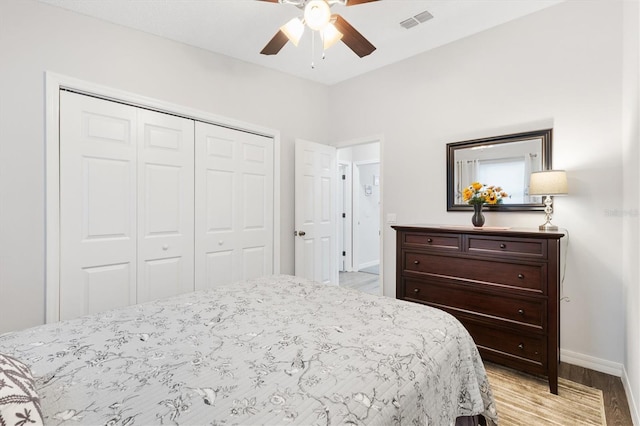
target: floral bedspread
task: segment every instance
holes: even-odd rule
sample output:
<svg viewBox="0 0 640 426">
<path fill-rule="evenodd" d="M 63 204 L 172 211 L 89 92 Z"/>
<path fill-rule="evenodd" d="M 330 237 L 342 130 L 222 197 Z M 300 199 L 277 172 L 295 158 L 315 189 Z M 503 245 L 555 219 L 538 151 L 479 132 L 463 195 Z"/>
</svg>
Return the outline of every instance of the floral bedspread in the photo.
<svg viewBox="0 0 640 426">
<path fill-rule="evenodd" d="M 12 333 L 0 337 L 0 350 L 27 363 L 36 378 L 45 424 L 83 425 L 96 424 L 119 425 L 175 424 L 192 425 L 237 425 L 258 424 L 333 425 L 340 424 L 367 425 L 452 425 L 457 417 L 483 413 L 490 421 L 497 421 L 493 398 L 478 351 L 468 333 L 453 317 L 437 309 L 385 297 L 368 295 L 354 290 L 322 285 L 291 276 L 275 276 L 193 293 Z"/>
</svg>

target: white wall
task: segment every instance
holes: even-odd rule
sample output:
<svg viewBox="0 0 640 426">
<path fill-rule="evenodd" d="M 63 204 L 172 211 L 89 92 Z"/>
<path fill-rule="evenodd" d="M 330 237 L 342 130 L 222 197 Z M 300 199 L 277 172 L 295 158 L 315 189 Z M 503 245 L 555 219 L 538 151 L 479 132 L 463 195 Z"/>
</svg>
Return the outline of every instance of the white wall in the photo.
<svg viewBox="0 0 640 426">
<path fill-rule="evenodd" d="M 337 148 L 337 156 L 339 161 L 360 162 L 380 162 L 380 142 L 374 142 L 372 143 L 367 143 Z"/>
<path fill-rule="evenodd" d="M 331 140 L 353 139 L 361 135 L 384 134 L 383 218 L 389 213 L 397 213 L 397 223 L 470 224 L 471 212 L 446 212 L 445 143 L 553 127 L 553 167 L 568 170 L 570 196 L 556 199 L 554 223 L 570 231 L 564 292 L 571 300 L 561 304 L 561 347 L 565 355 L 585 356 L 583 360 L 620 370 L 624 359 L 625 322 L 622 275 L 622 218 L 614 212 L 622 209 L 621 77 L 622 69 L 622 3 L 569 1 L 437 49 L 331 87 L 330 94 L 332 131 Z M 385 225 L 384 232 L 384 294 L 395 296 L 395 232 Z M 487 213 L 487 225 L 536 227 L 544 220 L 541 212 L 524 213 Z M 360 111 L 357 115 L 347 113 L 354 110 Z"/>
<path fill-rule="evenodd" d="M 378 184 L 380 176 L 380 163 L 373 163 L 357 165 L 354 169 L 359 174 L 359 186 L 353 190 L 357 192 L 358 202 L 357 222 L 358 242 L 358 256 L 356 268 L 360 269 L 379 264 L 380 260 L 380 185 L 374 185 L 374 176 L 378 176 Z M 364 187 L 369 187 L 371 192 L 367 195 Z"/>
<path fill-rule="evenodd" d="M 628 380 L 625 384 L 628 390 L 629 403 L 635 416 L 635 424 L 640 424 L 640 261 L 640 229 L 639 225 L 640 207 L 640 174 L 638 165 L 640 164 L 640 100 L 639 96 L 640 86 L 640 9 L 638 1 L 628 1 L 623 4 L 624 23 L 623 58 L 623 113 L 622 117 L 623 139 L 623 168 L 624 172 L 623 187 L 623 221 L 623 245 L 624 255 L 623 264 L 624 298 L 626 302 L 626 340 L 625 363 Z"/>
<path fill-rule="evenodd" d="M 1 0 L 0 5 L 0 332 L 36 325 L 44 321 L 45 202 L 44 75 L 48 71 L 245 122 L 278 130 L 281 134 L 281 272 L 293 273 L 293 179 L 294 137 L 323 142 L 327 140 L 328 93 L 327 87 L 226 57 L 29 0 Z"/>
</svg>

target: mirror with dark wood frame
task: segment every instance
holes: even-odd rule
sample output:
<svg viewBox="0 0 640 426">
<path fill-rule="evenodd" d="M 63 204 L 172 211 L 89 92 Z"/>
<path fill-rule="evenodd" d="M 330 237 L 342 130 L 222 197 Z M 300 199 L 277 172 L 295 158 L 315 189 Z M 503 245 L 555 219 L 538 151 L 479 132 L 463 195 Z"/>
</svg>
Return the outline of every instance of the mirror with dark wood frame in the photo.
<svg viewBox="0 0 640 426">
<path fill-rule="evenodd" d="M 503 199 L 502 203 L 485 207 L 490 211 L 525 211 L 544 210 L 544 205 L 540 196 L 530 196 L 528 192 L 529 186 L 529 177 L 532 172 L 551 169 L 552 128 L 535 131 L 449 143 L 447 145 L 447 211 L 460 211 L 473 210 L 472 206 L 462 200 L 462 190 L 474 182 L 500 187 L 510 195 Z"/>
</svg>

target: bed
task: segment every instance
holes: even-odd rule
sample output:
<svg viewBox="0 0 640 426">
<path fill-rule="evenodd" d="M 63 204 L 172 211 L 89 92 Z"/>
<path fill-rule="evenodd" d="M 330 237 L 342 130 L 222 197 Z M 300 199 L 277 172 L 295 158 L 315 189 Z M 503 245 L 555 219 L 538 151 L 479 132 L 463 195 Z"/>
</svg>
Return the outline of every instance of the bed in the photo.
<svg viewBox="0 0 640 426">
<path fill-rule="evenodd" d="M 41 415 L 46 425 L 136 425 L 159 424 L 208 425 L 345 425 L 452 425 L 480 415 L 491 425 L 497 422 L 495 404 L 480 356 L 471 337 L 455 318 L 442 311 L 425 306 L 333 286 L 327 286 L 290 276 L 274 276 L 174 297 L 20 331 L 0 336 L 0 353 L 7 355 L 0 368 L 18 368 L 34 379 L 24 401 L 36 404 L 32 411 L 20 411 L 21 417 Z M 0 402 L 3 389 L 0 376 Z"/>
</svg>

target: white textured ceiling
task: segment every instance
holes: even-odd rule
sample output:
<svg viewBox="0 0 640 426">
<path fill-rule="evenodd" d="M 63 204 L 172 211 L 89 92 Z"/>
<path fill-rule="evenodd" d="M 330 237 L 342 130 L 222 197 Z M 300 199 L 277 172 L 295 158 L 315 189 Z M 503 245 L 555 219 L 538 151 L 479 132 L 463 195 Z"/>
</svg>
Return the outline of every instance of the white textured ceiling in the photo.
<svg viewBox="0 0 640 426">
<path fill-rule="evenodd" d="M 342 81 L 484 30 L 558 3 L 562 0 L 386 0 L 347 7 L 335 4 L 331 12 L 340 14 L 378 48 L 370 55 L 361 59 L 341 42 L 326 51 L 326 58 L 322 61 L 320 48 L 315 49 L 315 69 L 311 69 L 312 55 L 312 31 L 306 31 L 298 47 L 288 42 L 278 55 L 266 56 L 259 53 L 280 27 L 290 19 L 300 15 L 300 10 L 292 5 L 278 4 L 252 0 L 39 0 L 39 1 L 139 30 L 329 85 Z M 435 18 L 410 29 L 401 28 L 399 22 L 426 10 Z"/>
</svg>

